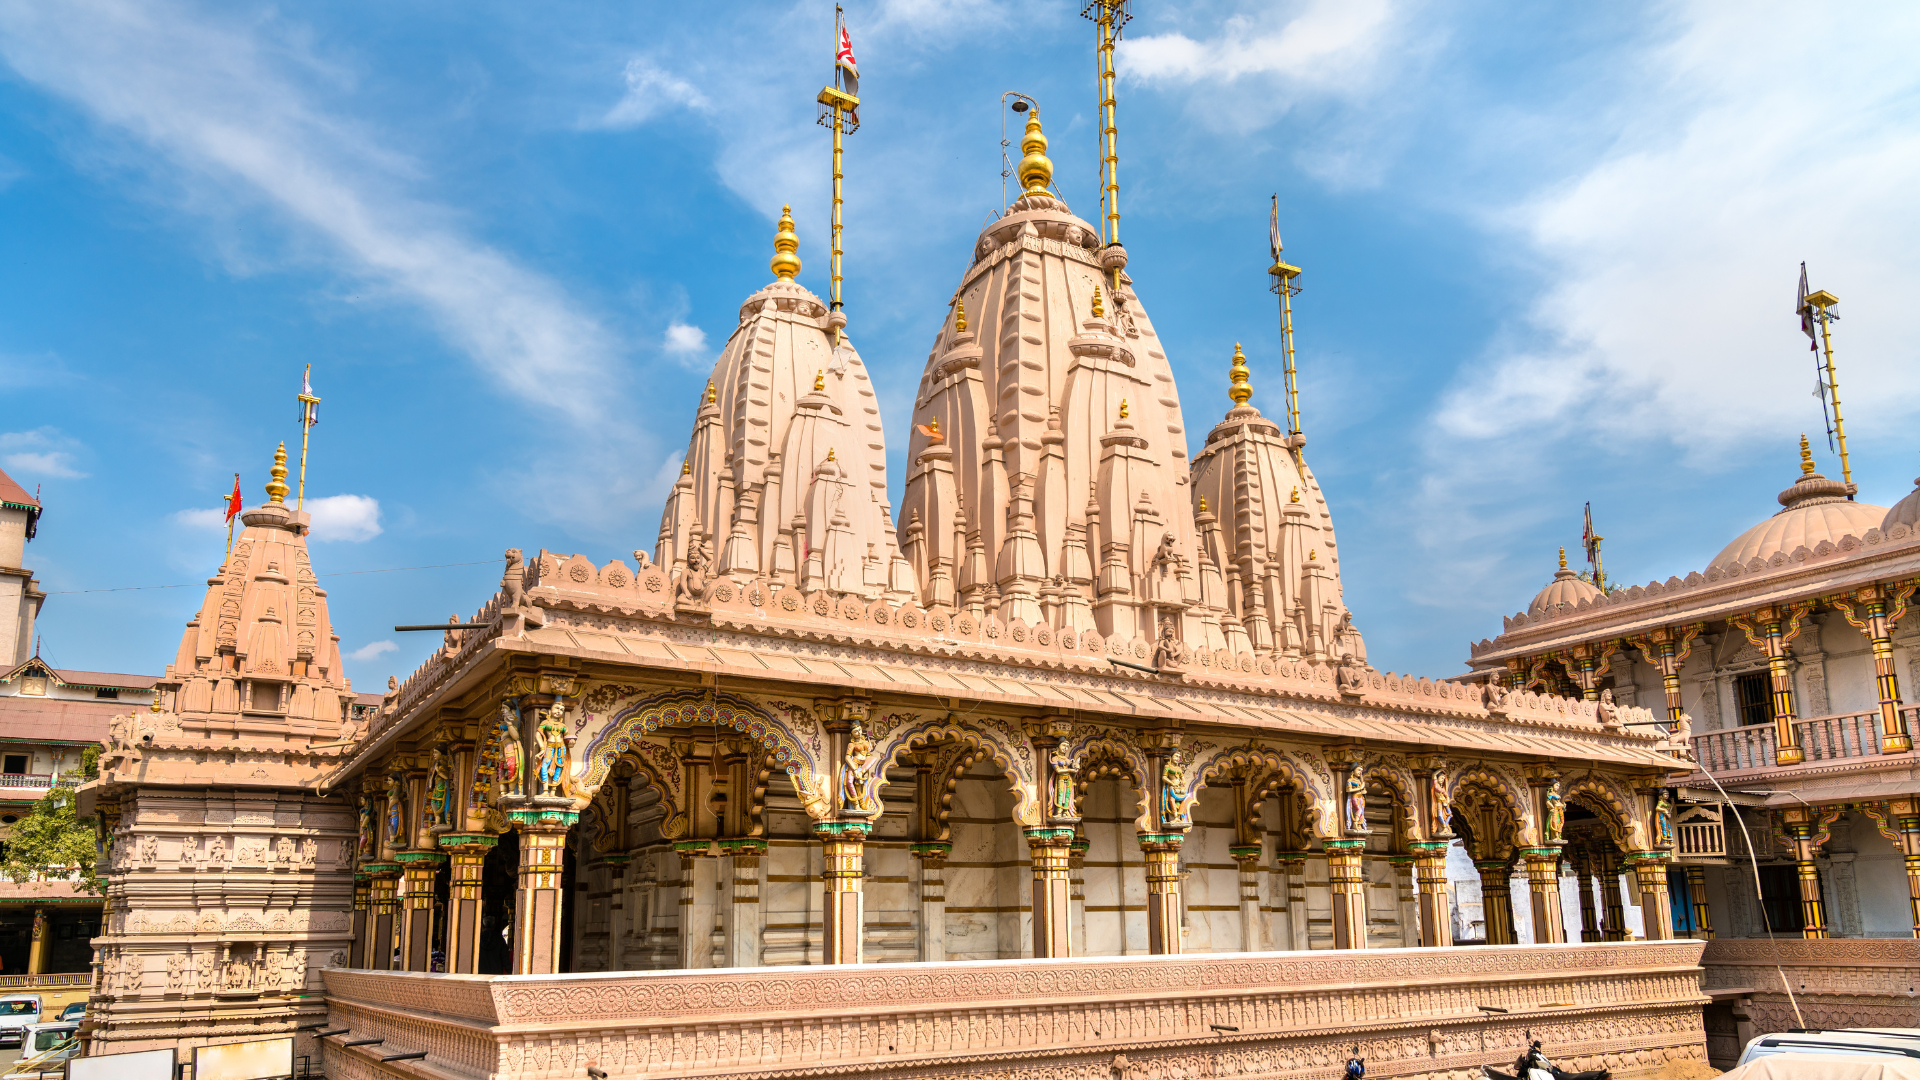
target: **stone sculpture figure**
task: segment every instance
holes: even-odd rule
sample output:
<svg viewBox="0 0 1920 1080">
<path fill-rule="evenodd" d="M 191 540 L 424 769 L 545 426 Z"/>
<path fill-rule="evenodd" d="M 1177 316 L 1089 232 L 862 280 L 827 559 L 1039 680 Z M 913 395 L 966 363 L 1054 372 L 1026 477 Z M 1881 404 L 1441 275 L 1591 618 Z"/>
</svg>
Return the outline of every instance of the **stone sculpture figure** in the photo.
<svg viewBox="0 0 1920 1080">
<path fill-rule="evenodd" d="M 539 794 L 544 797 L 559 796 L 565 781 L 568 763 L 568 742 L 565 721 L 566 705 L 563 698 L 543 713 L 537 731 L 537 758 Z"/>
<path fill-rule="evenodd" d="M 1351 652 L 1342 650 L 1336 669 L 1337 686 L 1343 693 L 1359 691 L 1364 688 L 1364 669 L 1354 661 Z"/>
<path fill-rule="evenodd" d="M 1433 835 L 1427 838 L 1432 839 L 1450 830 L 1450 820 L 1448 790 L 1448 778 L 1444 765 L 1435 767 L 1429 781 L 1428 797 L 1429 801 L 1429 818 Z"/>
<path fill-rule="evenodd" d="M 1345 801 L 1346 831 L 1351 834 L 1359 834 L 1368 832 L 1365 797 L 1366 785 L 1362 769 L 1357 765 L 1349 772 L 1345 785 Z"/>
<path fill-rule="evenodd" d="M 1616 730 L 1621 726 L 1618 719 L 1618 711 L 1611 689 L 1605 689 L 1601 691 L 1596 709 L 1598 719 L 1602 726 L 1611 730 Z"/>
<path fill-rule="evenodd" d="M 452 807 L 452 782 L 450 758 L 445 742 L 437 742 L 432 750 L 431 767 L 427 800 L 430 827 L 450 827 Z"/>
<path fill-rule="evenodd" d="M 300 847 L 300 864 L 306 868 L 312 867 L 317 862 L 318 843 L 310 837 L 302 840 Z"/>
<path fill-rule="evenodd" d="M 358 853 L 362 859 L 371 859 L 376 853 L 374 822 L 374 814 L 371 796 L 363 795 L 359 803 Z"/>
<path fill-rule="evenodd" d="M 199 991 L 209 993 L 216 989 L 215 978 L 216 958 L 212 952 L 202 952 L 195 958 L 196 974 L 196 986 Z"/>
<path fill-rule="evenodd" d="M 1658 841 L 1661 846 L 1671 846 L 1674 841 L 1671 806 L 1668 792 L 1662 791 L 1655 801 L 1655 813 Z"/>
<path fill-rule="evenodd" d="M 166 962 L 167 972 L 166 990 L 171 993 L 177 993 L 183 990 L 184 975 L 186 968 L 186 958 L 182 953 L 176 952 L 169 955 Z"/>
<path fill-rule="evenodd" d="M 1691 743 L 1693 724 L 1690 714 L 1681 712 L 1667 738 L 1667 745 L 1670 750 L 1688 761 L 1693 760 L 1693 751 Z"/>
<path fill-rule="evenodd" d="M 525 797 L 525 749 L 520 737 L 518 711 L 510 701 L 501 705 L 499 760 L 497 770 L 500 798 L 517 798 Z"/>
<path fill-rule="evenodd" d="M 1487 678 L 1485 702 L 1489 711 L 1494 711 L 1502 707 L 1507 696 L 1507 691 L 1500 673 L 1493 673 Z"/>
<path fill-rule="evenodd" d="M 1055 746 L 1049 757 L 1049 762 L 1053 769 L 1054 780 L 1051 814 L 1055 819 L 1076 817 L 1074 794 L 1075 772 L 1072 759 L 1064 746 Z"/>
<path fill-rule="evenodd" d="M 387 792 L 386 841 L 389 847 L 396 850 L 404 850 L 406 846 L 404 781 L 400 773 L 390 774 Z"/>
<path fill-rule="evenodd" d="M 711 559 L 707 539 L 703 536 L 691 543 L 686 558 L 686 567 L 677 580 L 675 586 L 675 603 L 699 603 L 703 597 L 707 582 L 707 568 Z"/>
<path fill-rule="evenodd" d="M 872 809 L 865 790 L 867 775 L 875 756 L 873 744 L 867 734 L 863 724 L 856 720 L 852 725 L 841 779 L 841 802 L 843 810 L 864 813 Z"/>
<path fill-rule="evenodd" d="M 275 842 L 274 863 L 293 864 L 297 857 L 294 841 L 289 837 L 281 836 Z"/>
<path fill-rule="evenodd" d="M 1557 791 L 1549 791 L 1545 797 L 1547 818 L 1545 835 L 1543 841 L 1550 844 L 1562 840 L 1564 832 L 1565 810 L 1564 800 Z"/>
<path fill-rule="evenodd" d="M 227 860 L 225 838 L 220 836 L 215 836 L 210 841 L 207 848 L 207 861 L 210 867 L 217 868 L 224 867 Z"/>
<path fill-rule="evenodd" d="M 1186 790 L 1184 769 L 1177 761 L 1169 760 L 1164 766 L 1162 776 L 1161 809 L 1162 826 L 1170 828 L 1176 828 L 1188 824 Z"/>
</svg>

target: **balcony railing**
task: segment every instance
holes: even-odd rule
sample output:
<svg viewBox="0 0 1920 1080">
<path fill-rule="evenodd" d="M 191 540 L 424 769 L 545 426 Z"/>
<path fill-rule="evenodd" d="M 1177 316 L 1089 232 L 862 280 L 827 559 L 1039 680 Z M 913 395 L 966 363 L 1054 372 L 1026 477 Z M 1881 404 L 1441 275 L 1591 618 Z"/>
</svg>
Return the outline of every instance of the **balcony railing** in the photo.
<svg viewBox="0 0 1920 1080">
<path fill-rule="evenodd" d="M 19 788 L 31 788 L 44 789 L 54 786 L 56 778 L 54 774 L 18 773 L 0 773 L 0 789 Z"/>
<path fill-rule="evenodd" d="M 1809 763 L 1873 757 L 1881 753 L 1881 714 L 1876 710 L 1811 718 L 1794 722 L 1805 762 Z M 1776 734 L 1772 723 L 1705 732 L 1691 737 L 1695 760 L 1703 769 L 1715 773 L 1748 771 L 1775 767 Z M 1903 709 L 1910 732 L 1920 719 L 1920 709 Z"/>
</svg>

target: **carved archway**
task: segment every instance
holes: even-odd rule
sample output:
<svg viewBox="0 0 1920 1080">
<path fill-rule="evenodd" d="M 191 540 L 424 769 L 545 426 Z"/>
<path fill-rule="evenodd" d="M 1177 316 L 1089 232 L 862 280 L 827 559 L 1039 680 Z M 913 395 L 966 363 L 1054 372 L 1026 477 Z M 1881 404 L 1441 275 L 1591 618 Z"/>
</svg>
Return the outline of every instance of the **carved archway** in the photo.
<svg viewBox="0 0 1920 1080">
<path fill-rule="evenodd" d="M 1152 774 L 1148 757 L 1136 745 L 1112 735 L 1095 732 L 1069 744 L 1069 752 L 1079 769 L 1076 796 L 1084 802 L 1091 785 L 1098 780 L 1110 777 L 1125 778 L 1132 784 L 1137 798 L 1137 810 L 1134 824 L 1137 833 L 1151 832 L 1151 824 L 1146 820 L 1152 803 L 1146 780 Z"/>
<path fill-rule="evenodd" d="M 864 779 L 866 795 L 877 802 L 879 788 L 887 783 L 886 773 L 908 754 L 940 743 L 951 742 L 981 750 L 1007 780 L 1015 801 L 1013 815 L 1015 822 L 1025 826 L 1039 825 L 1039 804 L 1031 754 L 1023 737 L 1017 745 L 1010 734 L 988 719 L 963 725 L 949 718 L 908 723 L 886 731 L 877 741 L 873 773 Z"/>
<path fill-rule="evenodd" d="M 1637 842 L 1644 833 L 1642 824 L 1633 813 L 1634 799 L 1610 780 L 1596 773 L 1590 772 L 1576 779 L 1563 781 L 1562 796 L 1569 804 L 1577 803 L 1599 819 L 1616 846 L 1622 851 L 1641 850 L 1644 846 Z"/>
<path fill-rule="evenodd" d="M 631 704 L 608 721 L 576 755 L 573 789 L 578 796 L 590 799 L 607 780 L 615 763 L 625 758 L 643 763 L 645 751 L 637 748 L 659 729 L 685 726 L 726 728 L 745 736 L 766 751 L 770 768 L 787 772 L 797 790 L 812 790 L 818 773 L 817 762 L 787 725 L 748 699 L 729 694 L 691 688 L 666 692 Z M 656 779 L 659 772 L 648 767 Z"/>
<path fill-rule="evenodd" d="M 1527 845 L 1534 824 L 1520 786 L 1504 773 L 1482 764 L 1464 768 L 1453 778 L 1449 791 L 1449 803 L 1468 824 L 1467 833 L 1475 859 L 1496 859 L 1512 853 L 1508 849 Z M 1490 820 L 1488 810 L 1498 811 Z"/>
</svg>

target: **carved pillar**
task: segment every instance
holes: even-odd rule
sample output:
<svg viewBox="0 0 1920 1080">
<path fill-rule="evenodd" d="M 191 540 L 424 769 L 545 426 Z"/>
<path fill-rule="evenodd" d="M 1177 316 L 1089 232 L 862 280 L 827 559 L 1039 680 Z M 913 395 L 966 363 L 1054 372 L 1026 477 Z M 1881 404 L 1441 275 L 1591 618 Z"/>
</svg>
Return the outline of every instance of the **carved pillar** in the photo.
<svg viewBox="0 0 1920 1080">
<path fill-rule="evenodd" d="M 681 969 L 705 969 L 714 966 L 713 935 L 718 917 L 717 904 L 721 864 L 713 857 L 713 842 L 709 840 L 681 840 L 673 844 L 680 871 L 680 893 L 678 899 L 678 933 L 675 965 Z"/>
<path fill-rule="evenodd" d="M 720 897 L 726 906 L 721 915 L 724 924 L 728 966 L 739 967 L 761 966 L 764 922 L 761 877 L 768 845 L 766 840 L 757 838 L 719 840 L 721 881 L 728 885 Z"/>
<path fill-rule="evenodd" d="M 1085 892 L 1085 858 L 1091 844 L 1076 832 L 1076 838 L 1069 846 L 1070 909 L 1071 942 L 1074 955 L 1086 955 Z"/>
<path fill-rule="evenodd" d="M 1710 941 L 1714 938 L 1706 889 L 1706 879 L 1703 867 L 1690 865 L 1686 868 L 1693 918 L 1696 928 L 1694 935 L 1697 939 Z"/>
<path fill-rule="evenodd" d="M 442 834 L 437 841 L 451 857 L 449 896 L 446 935 L 446 971 L 459 974 L 478 974 L 482 908 L 482 873 L 486 853 L 499 842 L 496 835 L 478 833 L 474 834 Z"/>
<path fill-rule="evenodd" d="M 520 809 L 508 815 L 520 832 L 518 877 L 512 934 L 514 974 L 557 974 L 561 951 L 562 882 L 565 846 L 570 828 L 577 823 L 577 812 L 554 809 Z"/>
<path fill-rule="evenodd" d="M 1628 643 L 1640 651 L 1646 662 L 1661 674 L 1669 723 L 1677 723 L 1683 711 L 1682 705 L 1680 671 L 1691 650 L 1693 642 L 1705 629 L 1705 623 L 1696 623 L 1678 627 L 1662 627 L 1652 630 L 1643 638 L 1627 638 Z M 1713 717 L 1703 716 L 1701 722 L 1710 727 L 1715 726 Z"/>
<path fill-rule="evenodd" d="M 1367 947 L 1368 917 L 1365 892 L 1366 885 L 1362 859 L 1366 841 L 1358 839 L 1324 841 L 1332 899 L 1332 923 L 1335 949 L 1362 949 Z"/>
<path fill-rule="evenodd" d="M 43 974 L 46 970 L 50 936 L 47 914 L 44 908 L 35 908 L 31 927 L 30 948 L 27 973 L 33 975 Z"/>
<path fill-rule="evenodd" d="M 1180 833 L 1148 834 L 1140 838 L 1145 861 L 1148 942 L 1150 955 L 1171 955 L 1180 953 L 1182 948 L 1182 907 L 1180 883 L 1179 854 L 1184 837 Z"/>
<path fill-rule="evenodd" d="M 1750 614 L 1729 617 L 1729 622 L 1741 629 L 1749 641 L 1768 658 L 1776 728 L 1776 765 L 1783 767 L 1802 763 L 1804 755 L 1800 745 L 1789 651 L 1789 646 L 1811 608 L 1811 601 L 1790 605 L 1770 605 Z"/>
<path fill-rule="evenodd" d="M 1418 892 L 1417 906 L 1419 929 L 1418 944 L 1423 947 L 1452 946 L 1451 902 L 1446 867 L 1446 857 L 1450 844 L 1447 840 L 1413 841 L 1408 845 L 1413 854 Z"/>
<path fill-rule="evenodd" d="M 1238 868 L 1238 896 L 1240 915 L 1239 948 L 1246 952 L 1262 951 L 1265 947 L 1262 931 L 1259 889 L 1259 860 L 1263 850 L 1259 844 L 1230 846 L 1229 851 Z"/>
<path fill-rule="evenodd" d="M 352 940 L 348 968 L 365 968 L 371 966 L 368 959 L 369 923 L 371 900 L 371 877 L 362 869 L 354 873 L 354 884 L 352 918 Z"/>
<path fill-rule="evenodd" d="M 1485 942 L 1490 945 L 1518 944 L 1514 924 L 1511 900 L 1511 859 L 1487 859 L 1474 862 L 1481 880 Z"/>
<path fill-rule="evenodd" d="M 608 852 L 601 859 L 608 872 L 608 889 L 605 966 L 608 971 L 629 970 L 625 956 L 625 945 L 631 922 L 630 895 L 626 881 L 631 860 L 630 854 L 625 852 Z"/>
<path fill-rule="evenodd" d="M 1275 860 L 1276 872 L 1284 878 L 1276 886 L 1276 895 L 1284 889 L 1287 920 L 1284 935 L 1281 940 L 1283 948 L 1295 951 L 1306 951 L 1310 948 L 1305 875 L 1308 856 L 1306 852 L 1289 852 L 1276 852 Z"/>
<path fill-rule="evenodd" d="M 918 935 L 918 959 L 923 962 L 937 962 L 946 960 L 944 946 L 946 917 L 945 912 L 946 901 L 944 877 L 945 863 L 953 847 L 949 842 L 924 842 L 912 845 L 910 851 L 919 864 L 919 893 L 920 915 Z"/>
<path fill-rule="evenodd" d="M 1810 939 L 1825 939 L 1828 933 L 1816 859 L 1825 837 L 1824 833 L 1816 836 L 1815 830 L 1818 823 L 1813 811 L 1805 807 L 1793 807 L 1784 812 L 1786 830 L 1793 844 L 1803 916 L 1803 937 Z"/>
<path fill-rule="evenodd" d="M 1605 940 L 1598 920 L 1595 890 L 1594 855 L 1582 847 L 1574 851 L 1573 868 L 1578 882 L 1582 925 L 1581 942 L 1595 942 Z"/>
<path fill-rule="evenodd" d="M 1671 854 L 1666 851 L 1628 852 L 1626 858 L 1635 876 L 1638 888 L 1646 940 L 1668 940 L 1674 937 L 1667 864 Z"/>
<path fill-rule="evenodd" d="M 1393 873 L 1396 919 L 1399 936 L 1399 947 L 1418 947 L 1420 936 L 1415 870 L 1417 859 L 1411 854 L 1389 856 L 1387 860 Z"/>
<path fill-rule="evenodd" d="M 1032 921 L 1035 958 L 1053 958 L 1071 956 L 1071 889 L 1069 877 L 1069 845 L 1073 837 L 1072 827 L 1044 827 L 1025 829 L 1031 857 L 1032 878 Z"/>
<path fill-rule="evenodd" d="M 814 822 L 814 833 L 822 840 L 824 851 L 823 886 L 823 964 L 860 964 L 863 960 L 864 899 L 862 890 L 864 840 L 871 830 L 870 823 L 863 821 Z"/>
<path fill-rule="evenodd" d="M 1605 912 L 1603 938 L 1607 941 L 1626 941 L 1628 937 L 1624 915 L 1624 899 L 1622 891 L 1621 866 L 1617 853 L 1610 848 L 1598 852 L 1596 857 Z"/>
<path fill-rule="evenodd" d="M 364 866 L 371 879 L 372 928 L 368 936 L 369 957 L 366 966 L 375 970 L 391 970 L 394 966 L 395 933 L 397 918 L 397 888 L 402 872 L 400 864 L 374 862 Z"/>
<path fill-rule="evenodd" d="M 403 869 L 398 894 L 399 919 L 398 942 L 402 951 L 401 970 L 426 972 L 430 970 L 435 908 L 435 880 L 437 869 L 446 857 L 436 852 L 406 851 L 396 853 L 394 857 Z"/>
<path fill-rule="evenodd" d="M 1909 797 L 1895 800 L 1890 805 L 1890 815 L 1895 821 L 1902 843 L 1908 880 L 1914 937 L 1920 938 L 1920 798 Z"/>
<path fill-rule="evenodd" d="M 1912 748 L 1912 738 L 1906 727 L 1893 655 L 1892 634 L 1916 588 L 1915 581 L 1898 586 L 1869 585 L 1848 596 L 1832 598 L 1831 602 L 1855 628 L 1861 630 L 1869 639 L 1874 660 L 1880 708 L 1883 754 L 1905 753 Z M 1864 618 L 1855 614 L 1855 603 L 1862 607 Z"/>
<path fill-rule="evenodd" d="M 1534 944 L 1564 943 L 1566 938 L 1564 917 L 1561 901 L 1559 875 L 1559 848 L 1555 847 L 1521 849 L 1526 864 Z"/>
</svg>

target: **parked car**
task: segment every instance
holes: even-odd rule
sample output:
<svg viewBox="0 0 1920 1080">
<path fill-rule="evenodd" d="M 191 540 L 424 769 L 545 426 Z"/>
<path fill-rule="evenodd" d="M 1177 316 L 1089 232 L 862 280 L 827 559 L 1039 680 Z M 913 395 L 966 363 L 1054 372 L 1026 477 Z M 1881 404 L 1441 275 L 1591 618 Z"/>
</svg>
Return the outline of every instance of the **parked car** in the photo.
<svg viewBox="0 0 1920 1080">
<path fill-rule="evenodd" d="M 79 1001 L 68 1004 L 59 1015 L 59 1022 L 78 1022 L 84 1018 L 87 1006 L 86 1001 Z"/>
<path fill-rule="evenodd" d="M 41 1021 L 41 996 L 34 994 L 0 996 L 0 1047 L 18 1047 L 22 1045 L 26 1028 Z"/>
<path fill-rule="evenodd" d="M 1875 1029 L 1801 1030 L 1759 1036 L 1749 1042 L 1737 1064 L 1744 1065 L 1758 1058 L 1778 1054 L 1820 1054 L 1920 1060 L 1920 1028 L 1883 1028 Z"/>
<path fill-rule="evenodd" d="M 65 1076 L 65 1063 L 78 1054 L 80 1043 L 77 1037 L 78 1024 L 54 1021 L 30 1025 L 25 1029 L 19 1059 L 5 1072 L 4 1077 L 28 1077 Z"/>
</svg>

